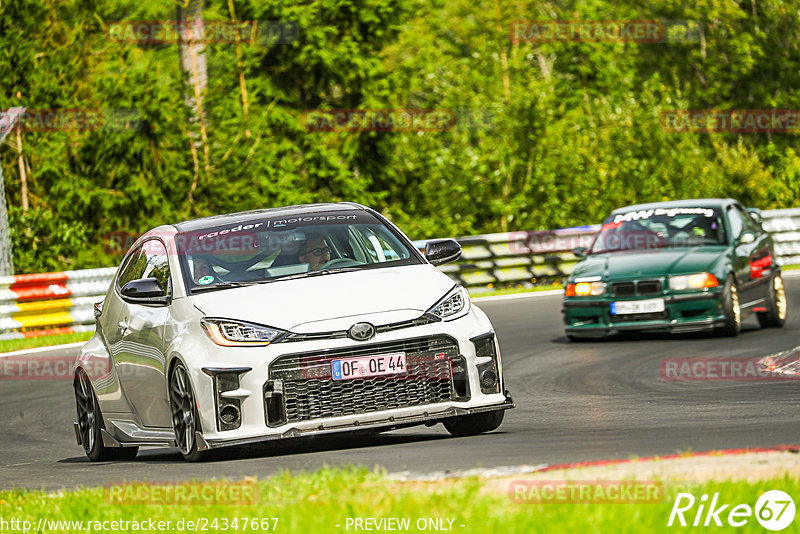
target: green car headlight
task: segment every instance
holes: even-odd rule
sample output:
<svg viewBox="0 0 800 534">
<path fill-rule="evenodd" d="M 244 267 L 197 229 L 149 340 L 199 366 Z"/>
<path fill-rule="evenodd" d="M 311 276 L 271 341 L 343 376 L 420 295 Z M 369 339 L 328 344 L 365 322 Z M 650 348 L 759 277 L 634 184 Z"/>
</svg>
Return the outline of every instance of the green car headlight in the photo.
<svg viewBox="0 0 800 534">
<path fill-rule="evenodd" d="M 670 289 L 678 291 L 696 289 L 700 289 L 719 286 L 719 282 L 713 274 L 709 273 L 699 273 L 695 274 L 670 277 L 669 284 Z"/>
<path fill-rule="evenodd" d="M 595 281 L 591 282 L 585 282 L 569 283 L 565 291 L 565 296 L 569 297 L 572 296 L 599 296 L 605 294 L 607 286 L 605 282 L 599 281 Z"/>
</svg>

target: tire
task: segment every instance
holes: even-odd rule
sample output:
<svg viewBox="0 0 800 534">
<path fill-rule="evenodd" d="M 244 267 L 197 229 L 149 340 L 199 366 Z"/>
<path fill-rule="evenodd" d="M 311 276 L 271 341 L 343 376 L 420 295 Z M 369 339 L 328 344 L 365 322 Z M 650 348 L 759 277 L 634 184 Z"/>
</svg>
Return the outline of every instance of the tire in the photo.
<svg viewBox="0 0 800 534">
<path fill-rule="evenodd" d="M 788 303 L 786 295 L 785 286 L 780 272 L 776 272 L 772 276 L 766 296 L 766 312 L 757 312 L 757 318 L 761 327 L 783 327 L 786 320 L 788 309 Z"/>
<path fill-rule="evenodd" d="M 503 421 L 505 410 L 498 410 L 490 412 L 455 417 L 445 420 L 443 423 L 447 431 L 452 435 L 458 437 L 478 435 L 485 432 L 489 432 L 498 428 Z"/>
<path fill-rule="evenodd" d="M 132 459 L 138 454 L 138 447 L 105 447 L 100 430 L 104 428 L 102 414 L 90 380 L 84 369 L 79 368 L 76 373 L 74 384 L 74 390 L 76 399 L 77 419 L 82 444 L 87 457 L 93 462 L 116 460 Z"/>
<path fill-rule="evenodd" d="M 198 451 L 195 432 L 200 431 L 199 422 L 194 395 L 188 373 L 184 365 L 179 362 L 174 365 L 170 374 L 169 385 L 169 396 L 172 419 L 177 444 L 184 459 L 189 462 L 201 461 L 207 458 L 207 451 Z"/>
<path fill-rule="evenodd" d="M 726 336 L 735 337 L 739 335 L 741 328 L 741 310 L 738 295 L 738 289 L 732 275 L 728 275 L 723 291 L 722 300 L 723 314 L 725 318 L 725 322 L 723 326 L 718 328 L 719 333 Z"/>
</svg>

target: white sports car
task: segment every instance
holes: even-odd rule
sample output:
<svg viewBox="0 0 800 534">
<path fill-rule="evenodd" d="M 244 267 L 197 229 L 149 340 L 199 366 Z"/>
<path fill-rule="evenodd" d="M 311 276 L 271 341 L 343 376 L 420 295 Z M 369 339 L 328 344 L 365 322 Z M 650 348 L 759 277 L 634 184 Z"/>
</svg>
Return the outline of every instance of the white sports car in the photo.
<svg viewBox="0 0 800 534">
<path fill-rule="evenodd" d="M 352 203 L 297 206 L 235 213 L 161 226 L 142 235 L 127 253 L 102 304 L 96 304 L 97 331 L 78 356 L 74 381 L 77 408 L 76 437 L 92 461 L 134 457 L 139 446 L 177 446 L 187 461 L 199 460 L 211 449 L 266 440 L 344 431 L 383 430 L 442 422 L 452 435 L 471 435 L 496 429 L 513 402 L 504 385 L 499 347 L 488 316 L 470 304 L 468 292 L 433 266 L 458 259 L 462 248 L 453 240 L 428 241 L 424 257 L 401 231 L 374 210 Z"/>
</svg>

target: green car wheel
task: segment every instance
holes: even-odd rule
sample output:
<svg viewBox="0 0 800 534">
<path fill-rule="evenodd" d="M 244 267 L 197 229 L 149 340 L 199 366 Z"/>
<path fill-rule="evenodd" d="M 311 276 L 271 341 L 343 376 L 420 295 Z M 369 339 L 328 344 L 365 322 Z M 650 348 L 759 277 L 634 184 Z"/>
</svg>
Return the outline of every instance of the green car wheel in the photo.
<svg viewBox="0 0 800 534">
<path fill-rule="evenodd" d="M 767 311 L 757 313 L 757 318 L 761 327 L 783 327 L 787 314 L 787 300 L 785 287 L 780 273 L 775 273 L 772 277 L 769 289 L 766 298 L 766 305 Z"/>
<path fill-rule="evenodd" d="M 733 275 L 728 275 L 723 291 L 722 300 L 723 312 L 725 319 L 724 326 L 719 328 L 719 332 L 723 335 L 734 337 L 739 335 L 741 328 L 741 311 L 737 288 Z"/>
</svg>

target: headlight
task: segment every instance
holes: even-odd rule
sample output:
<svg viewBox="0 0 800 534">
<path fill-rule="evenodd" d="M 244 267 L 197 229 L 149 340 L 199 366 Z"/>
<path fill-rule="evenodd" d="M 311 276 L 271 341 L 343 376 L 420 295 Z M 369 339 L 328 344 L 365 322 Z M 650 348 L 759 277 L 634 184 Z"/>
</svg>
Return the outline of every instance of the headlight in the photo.
<svg viewBox="0 0 800 534">
<path fill-rule="evenodd" d="M 200 321 L 207 334 L 214 343 L 224 346 L 265 346 L 273 342 L 282 335 L 285 331 L 272 328 L 266 326 L 243 322 L 221 319 L 213 319 L 205 318 Z"/>
<path fill-rule="evenodd" d="M 426 312 L 444 320 L 453 320 L 467 314 L 470 308 L 470 300 L 468 292 L 463 286 L 456 286 L 436 304 Z"/>
<path fill-rule="evenodd" d="M 565 296 L 569 297 L 574 296 L 598 296 L 603 295 L 606 291 L 606 283 L 601 281 L 596 281 L 592 282 L 585 282 L 569 283 L 565 291 Z"/>
<path fill-rule="evenodd" d="M 670 289 L 678 291 L 692 289 L 700 289 L 719 286 L 719 282 L 713 274 L 707 273 L 700 273 L 696 274 L 676 276 L 670 277 L 669 284 Z"/>
</svg>

